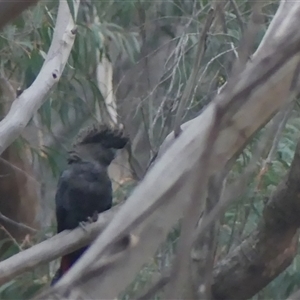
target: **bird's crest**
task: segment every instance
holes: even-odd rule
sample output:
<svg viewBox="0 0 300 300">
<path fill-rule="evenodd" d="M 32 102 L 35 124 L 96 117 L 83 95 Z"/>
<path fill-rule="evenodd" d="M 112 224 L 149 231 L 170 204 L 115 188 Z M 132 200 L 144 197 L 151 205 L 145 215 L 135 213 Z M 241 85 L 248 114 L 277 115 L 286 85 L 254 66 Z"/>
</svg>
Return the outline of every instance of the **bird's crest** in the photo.
<svg viewBox="0 0 300 300">
<path fill-rule="evenodd" d="M 104 124 L 95 124 L 91 126 L 84 129 L 80 131 L 75 140 L 74 146 L 80 145 L 95 144 L 101 144 L 104 148 L 120 149 L 124 148 L 128 141 L 129 141 L 128 137 L 124 135 L 124 131 L 120 129 L 114 129 Z"/>
</svg>

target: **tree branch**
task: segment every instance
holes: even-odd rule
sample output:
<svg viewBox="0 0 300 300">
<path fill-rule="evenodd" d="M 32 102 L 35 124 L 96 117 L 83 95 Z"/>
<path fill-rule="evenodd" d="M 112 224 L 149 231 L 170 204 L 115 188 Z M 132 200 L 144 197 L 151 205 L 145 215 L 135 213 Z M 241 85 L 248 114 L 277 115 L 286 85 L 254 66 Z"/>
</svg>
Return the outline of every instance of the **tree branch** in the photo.
<svg viewBox="0 0 300 300">
<path fill-rule="evenodd" d="M 212 291 L 216 299 L 245 299 L 254 294 L 284 270 L 291 262 L 296 253 L 297 236 L 296 231 L 300 224 L 298 218 L 300 211 L 300 204 L 298 200 L 300 173 L 300 143 L 298 143 L 291 169 L 285 180 L 280 184 L 268 203 L 264 211 L 263 219 L 252 235 L 223 260 L 218 263 L 214 270 L 214 282 Z M 52 238 L 19 253 L 0 263 L 0 284 L 7 282 L 16 276 L 30 270 L 39 265 L 50 261 L 90 243 L 103 229 L 111 220 L 120 207 L 116 206 L 110 210 L 99 215 L 98 222 L 87 226 L 87 233 L 78 228 L 73 231 L 60 233 Z M 124 263 L 119 266 L 121 270 L 129 262 L 125 258 Z M 137 259 L 133 252 L 129 259 Z"/>
<path fill-rule="evenodd" d="M 34 114 L 46 100 L 46 96 L 56 82 L 60 79 L 74 42 L 76 31 L 75 25 L 69 9 L 67 1 L 60 0 L 59 4 L 59 8 L 52 42 L 45 61 L 40 72 L 35 80 L 30 87 L 23 92 L 13 103 L 7 115 L 0 123 L 0 154 L 17 138 Z M 81 0 L 73 0 L 75 16 L 76 17 L 80 1 Z"/>
<path fill-rule="evenodd" d="M 141 267 L 154 253 L 169 231 L 182 215 L 187 203 L 181 200 L 185 198 L 182 187 L 186 184 L 186 176 L 197 162 L 199 157 L 205 148 L 205 133 L 211 121 L 212 114 L 217 105 L 221 106 L 221 120 L 227 120 L 222 126 L 216 142 L 217 146 L 212 149 L 212 154 L 215 158 L 214 164 L 206 171 L 210 174 L 221 169 L 231 156 L 242 148 L 250 137 L 273 116 L 287 99 L 291 81 L 297 64 L 299 60 L 299 49 L 300 33 L 297 26 L 299 18 L 300 6 L 299 2 L 282 2 L 281 6 L 288 6 L 282 17 L 280 8 L 277 16 L 277 20 L 284 17 L 285 22 L 279 23 L 276 34 L 267 42 L 260 47 L 258 52 L 239 77 L 227 85 L 220 94 L 199 117 L 190 122 L 188 126 L 175 142 L 152 168 L 106 229 L 97 240 L 61 281 L 60 285 L 61 291 L 65 291 L 69 286 L 73 288 L 68 298 L 73 298 L 78 291 L 88 291 L 98 298 L 112 299 L 118 295 L 131 281 Z M 111 268 L 100 278 L 94 277 L 89 290 L 85 289 L 89 284 L 72 287 L 72 283 L 81 276 L 85 276 L 85 270 L 116 241 L 125 234 L 138 226 L 140 242 L 132 251 L 128 251 L 126 257 L 122 261 Z"/>
<path fill-rule="evenodd" d="M 213 2 L 209 11 L 208 12 L 207 17 L 200 36 L 198 42 L 194 65 L 191 73 L 189 78 L 187 82 L 180 101 L 174 121 L 174 135 L 177 136 L 180 134 L 181 130 L 180 126 L 181 124 L 184 111 L 186 108 L 188 101 L 191 101 L 191 97 L 195 88 L 197 81 L 202 59 L 206 49 L 206 41 L 208 34 L 210 28 L 212 24 L 216 14 L 216 7 L 217 3 Z"/>
<path fill-rule="evenodd" d="M 120 208 L 120 204 L 103 213 L 99 214 L 97 222 L 91 224 L 87 224 L 85 230 L 78 228 L 72 231 L 65 231 L 51 238 L 33 246 L 32 247 L 17 254 L 1 262 L 0 263 L 0 285 L 27 271 L 29 271 L 38 266 L 49 262 L 84 246 L 92 242 L 97 236 L 107 225 L 111 220 L 115 214 Z"/>
<path fill-rule="evenodd" d="M 262 219 L 254 232 L 236 248 L 224 259 L 217 264 L 214 269 L 214 282 L 212 287 L 214 299 L 248 299 L 254 295 L 264 287 L 288 267 L 297 253 L 298 235 L 297 231 L 300 226 L 299 216 L 300 212 L 300 203 L 299 199 L 300 187 L 299 183 L 300 179 L 300 142 L 299 140 L 290 171 L 285 177 L 271 197 L 264 210 Z"/>
<path fill-rule="evenodd" d="M 206 188 L 209 178 L 209 173 L 205 171 L 208 169 L 212 159 L 211 150 L 214 146 L 219 128 L 219 120 L 216 114 L 212 116 L 212 122 L 207 134 L 206 147 L 199 159 L 199 161 L 190 172 L 188 182 L 185 188 L 186 188 L 186 200 L 190 199 L 188 207 L 184 214 L 181 227 L 181 232 L 178 243 L 177 250 L 177 254 L 172 265 L 171 278 L 166 289 L 166 299 L 175 299 L 175 297 L 181 298 L 185 295 L 181 292 L 184 290 L 189 277 L 188 275 L 190 271 L 189 265 L 190 259 L 190 255 L 194 240 L 193 231 L 196 226 L 202 211 L 205 206 Z M 193 294 L 192 289 L 190 289 L 189 293 Z"/>
<path fill-rule="evenodd" d="M 16 227 L 20 230 L 28 232 L 32 234 L 38 233 L 37 232 L 37 230 L 27 225 L 13 220 L 5 216 L 0 212 L 0 222 L 3 223 L 3 222 L 11 225 Z"/>
<path fill-rule="evenodd" d="M 298 29 L 300 6 L 298 2 L 284 2 L 280 6 L 289 6 L 283 17 L 281 9 L 275 18 L 284 18 L 285 22 L 280 22 L 276 35 L 269 37 L 269 41 L 259 48 L 260 50 L 237 78 L 231 80 L 218 96 L 198 118 L 194 119 L 186 129 L 147 174 L 142 182 L 127 200 L 123 207 L 104 231 L 62 279 L 57 284 L 56 288 L 62 291 L 70 291 L 69 298 L 73 297 L 85 287 L 79 285 L 73 286 L 72 283 L 85 276 L 86 270 L 117 241 L 139 225 L 143 230 L 144 236 L 140 235 L 140 242 L 137 246 L 128 256 L 126 262 L 122 263 L 122 268 L 116 266 L 100 278 L 94 278 L 94 284 L 89 286 L 89 290 L 84 290 L 90 297 L 103 298 L 114 298 L 125 288 L 148 258 L 152 256 L 171 228 L 181 217 L 187 203 L 183 203 L 182 186 L 186 184 L 186 175 L 197 162 L 197 158 L 205 150 L 205 133 L 210 123 L 214 108 L 219 105 L 220 119 L 222 126 L 216 142 L 217 146 L 213 148 L 214 162 L 207 171 L 210 174 L 223 168 L 227 160 L 244 147 L 250 137 L 266 123 L 279 109 L 287 100 L 291 81 L 299 60 L 300 40 L 300 33 Z M 135 253 L 134 260 L 129 259 Z"/>
</svg>

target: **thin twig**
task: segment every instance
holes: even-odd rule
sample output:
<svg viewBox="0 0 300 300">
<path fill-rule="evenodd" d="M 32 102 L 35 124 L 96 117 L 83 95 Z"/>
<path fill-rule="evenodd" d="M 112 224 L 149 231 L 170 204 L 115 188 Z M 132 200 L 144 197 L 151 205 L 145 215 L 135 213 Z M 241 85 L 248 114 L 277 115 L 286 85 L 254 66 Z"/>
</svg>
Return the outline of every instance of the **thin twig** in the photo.
<svg viewBox="0 0 300 300">
<path fill-rule="evenodd" d="M 19 222 L 13 220 L 5 216 L 0 212 L 0 220 L 1 220 L 11 225 L 16 227 L 21 230 L 23 230 L 34 234 L 38 232 L 37 230 L 29 226 Z"/>
<path fill-rule="evenodd" d="M 194 243 L 191 253 L 191 265 L 192 281 L 194 293 L 199 299 L 211 299 L 212 274 L 214 263 L 217 246 L 217 233 L 218 233 L 220 224 L 216 221 L 209 229 L 203 238 L 197 238 Z M 202 219 L 206 217 L 210 212 L 219 202 L 222 197 L 225 185 L 226 178 L 235 160 L 231 160 L 222 171 L 212 176 L 209 180 L 205 211 Z M 198 226 L 201 226 L 201 219 L 200 221 Z"/>
<path fill-rule="evenodd" d="M 273 121 L 275 128 L 273 129 L 278 128 L 270 150 L 267 157 L 264 161 L 262 165 L 261 169 L 257 177 L 257 188 L 259 188 L 262 176 L 266 173 L 268 169 L 272 162 L 274 155 L 277 150 L 280 138 L 287 122 L 293 110 L 294 106 L 294 100 L 295 96 L 299 94 L 299 85 L 300 64 L 299 62 L 295 71 L 293 78 L 291 82 L 290 89 L 290 93 L 288 102 L 282 110 L 276 116 Z"/>
<path fill-rule="evenodd" d="M 235 14 L 237 19 L 237 21 L 240 27 L 242 33 L 243 31 L 244 33 L 244 22 L 240 11 L 235 0 L 229 0 Z"/>
<path fill-rule="evenodd" d="M 225 212 L 226 207 L 233 201 L 242 194 L 247 185 L 249 179 L 257 167 L 257 162 L 264 150 L 265 146 L 265 142 L 273 135 L 276 128 L 271 122 L 270 127 L 266 134 L 266 138 L 262 141 L 264 141 L 264 143 L 259 143 L 256 150 L 249 163 L 247 168 L 244 172 L 240 177 L 238 181 L 233 183 L 225 189 L 223 196 L 221 200 L 218 204 L 208 215 L 203 221 L 201 225 L 195 232 L 194 236 L 197 238 L 201 237 L 206 231 L 208 229 L 212 222 L 216 221 L 223 212 Z"/>
<path fill-rule="evenodd" d="M 262 163 L 261 170 L 258 175 L 257 178 L 257 185 L 259 188 L 261 180 L 261 179 L 266 172 L 267 172 L 269 167 L 272 163 L 272 161 L 277 151 L 277 150 L 279 143 L 281 137 L 286 124 L 292 112 L 294 106 L 294 102 L 290 103 L 288 103 L 288 105 L 280 112 L 278 114 L 274 119 L 274 126 L 277 127 L 277 130 L 267 157 Z"/>
<path fill-rule="evenodd" d="M 0 225 L 0 227 L 6 234 L 13 243 L 18 247 L 19 251 L 23 251 L 21 244 L 20 246 L 19 244 L 16 240 L 10 233 L 3 225 Z"/>
<path fill-rule="evenodd" d="M 255 39 L 260 29 L 261 25 L 263 21 L 263 17 L 261 12 L 262 8 L 262 2 L 257 0 L 253 1 L 253 10 L 246 30 L 244 33 L 242 38 L 240 42 L 240 46 L 238 48 L 238 58 L 235 62 L 233 66 L 232 73 L 236 74 L 240 73 L 243 69 L 249 58 L 254 49 Z"/>
<path fill-rule="evenodd" d="M 40 186 L 41 184 L 40 182 L 28 173 L 23 170 L 20 168 L 16 166 L 2 157 L 0 155 L 0 161 L 6 165 L 10 167 L 17 172 L 24 175 L 25 177 L 34 182 Z M 8 174 L 4 176 L 9 176 Z"/>
<path fill-rule="evenodd" d="M 198 76 L 199 70 L 201 63 L 206 47 L 206 41 L 208 33 L 214 19 L 216 11 L 214 7 L 212 6 L 209 11 L 206 20 L 201 34 L 199 40 L 195 59 L 195 63 L 192 70 L 191 74 L 187 82 L 185 89 L 184 89 L 181 101 L 179 102 L 179 106 L 175 117 L 174 124 L 174 132 L 176 138 L 181 132 L 181 127 L 180 127 L 182 120 L 183 113 L 187 103 L 191 96 L 195 87 Z"/>
</svg>

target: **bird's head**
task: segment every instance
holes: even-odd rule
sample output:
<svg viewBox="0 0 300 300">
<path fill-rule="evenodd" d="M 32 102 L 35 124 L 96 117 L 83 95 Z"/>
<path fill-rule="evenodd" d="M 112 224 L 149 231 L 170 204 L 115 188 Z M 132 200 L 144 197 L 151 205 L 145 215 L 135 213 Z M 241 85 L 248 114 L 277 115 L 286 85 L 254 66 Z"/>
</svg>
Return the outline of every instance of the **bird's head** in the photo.
<svg viewBox="0 0 300 300">
<path fill-rule="evenodd" d="M 106 167 L 110 166 L 109 165 L 115 157 L 118 150 L 125 147 L 129 140 L 124 134 L 123 130 L 117 130 L 101 124 L 102 125 L 94 125 L 85 129 L 80 132 L 73 146 L 73 151 L 70 152 L 70 157 L 69 162 L 73 162 L 78 161 L 78 159 L 85 161 L 96 161 Z M 74 160 L 71 158 L 74 157 Z"/>
</svg>

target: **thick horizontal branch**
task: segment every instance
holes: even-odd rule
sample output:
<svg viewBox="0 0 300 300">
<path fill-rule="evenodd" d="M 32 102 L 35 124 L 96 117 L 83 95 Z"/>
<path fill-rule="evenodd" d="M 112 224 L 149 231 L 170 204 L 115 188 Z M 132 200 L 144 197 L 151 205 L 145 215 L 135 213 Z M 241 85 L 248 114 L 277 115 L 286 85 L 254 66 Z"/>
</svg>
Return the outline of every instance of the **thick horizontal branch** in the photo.
<svg viewBox="0 0 300 300">
<path fill-rule="evenodd" d="M 120 207 L 119 205 L 99 215 L 97 222 L 87 225 L 85 229 L 79 228 L 72 231 L 65 231 L 51 238 L 33 246 L 32 247 L 17 254 L 1 262 L 0 263 L 0 286 L 6 282 L 27 271 L 31 270 L 39 265 L 47 263 L 90 243 L 93 241 L 111 220 Z"/>
</svg>

